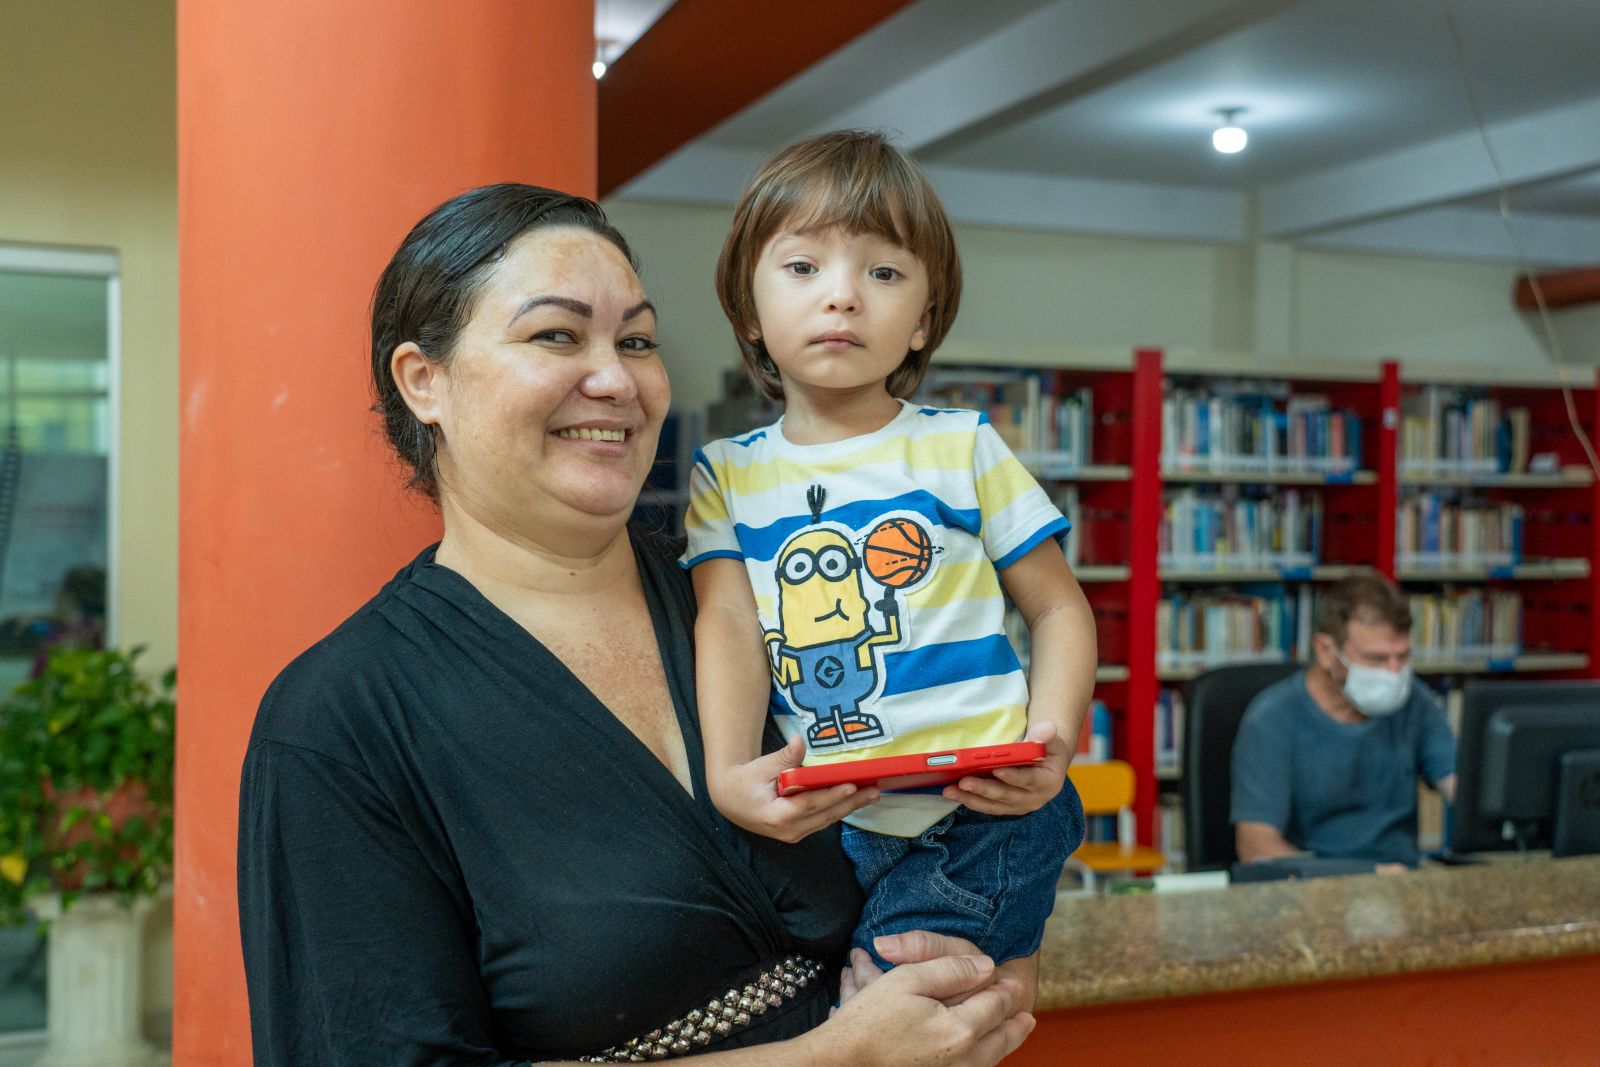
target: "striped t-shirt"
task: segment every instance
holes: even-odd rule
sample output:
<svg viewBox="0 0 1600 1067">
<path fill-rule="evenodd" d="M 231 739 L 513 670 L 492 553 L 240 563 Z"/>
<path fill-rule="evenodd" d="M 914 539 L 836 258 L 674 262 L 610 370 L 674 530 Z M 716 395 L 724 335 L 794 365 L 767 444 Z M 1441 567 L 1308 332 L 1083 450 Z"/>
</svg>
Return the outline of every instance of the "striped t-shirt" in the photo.
<svg viewBox="0 0 1600 1067">
<path fill-rule="evenodd" d="M 743 560 L 753 588 L 774 680 L 769 707 L 785 737 L 806 736 L 808 765 L 1016 741 L 1026 732 L 1027 679 L 1003 630 L 1004 598 L 997 574 L 1048 537 L 1065 538 L 1068 523 L 980 412 L 926 408 L 902 401 L 900 414 L 875 433 L 818 445 L 796 445 L 783 438 L 782 421 L 739 437 L 714 441 L 695 455 L 684 567 L 717 557 Z M 902 836 L 917 835 L 956 806 L 933 791 L 890 794 L 846 819 L 857 827 Z"/>
</svg>

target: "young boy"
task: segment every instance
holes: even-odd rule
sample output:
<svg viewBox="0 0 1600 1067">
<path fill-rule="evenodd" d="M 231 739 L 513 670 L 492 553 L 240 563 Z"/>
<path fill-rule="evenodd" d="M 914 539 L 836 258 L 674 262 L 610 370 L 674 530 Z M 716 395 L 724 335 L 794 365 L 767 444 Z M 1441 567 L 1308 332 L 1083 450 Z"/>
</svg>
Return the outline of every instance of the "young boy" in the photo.
<svg viewBox="0 0 1600 1067">
<path fill-rule="evenodd" d="M 843 817 L 842 840 L 867 898 L 854 943 L 874 955 L 873 937 L 921 928 L 965 937 L 999 962 L 1036 953 L 1064 861 L 1083 838 L 1083 815 L 1065 770 L 1092 692 L 1096 653 L 1092 615 L 1058 545 L 1069 524 L 978 412 L 925 409 L 908 402 L 957 312 L 962 277 L 949 222 L 921 172 L 879 134 L 846 130 L 801 141 L 770 160 L 745 190 L 716 270 L 719 295 L 755 383 L 786 408 L 777 424 L 703 448 L 692 472 L 686 555 L 697 595 L 697 682 L 711 799 L 730 820 L 754 832 L 792 842 Z M 885 793 L 846 785 L 780 798 L 774 780 L 788 767 L 1012 742 L 1024 736 L 1048 744 L 1045 762 L 964 779 L 941 790 Z M 1031 669 L 1026 679 L 1003 630 L 1003 585 L 1031 629 Z M 790 743 L 777 754 L 760 756 L 765 709 Z"/>
</svg>

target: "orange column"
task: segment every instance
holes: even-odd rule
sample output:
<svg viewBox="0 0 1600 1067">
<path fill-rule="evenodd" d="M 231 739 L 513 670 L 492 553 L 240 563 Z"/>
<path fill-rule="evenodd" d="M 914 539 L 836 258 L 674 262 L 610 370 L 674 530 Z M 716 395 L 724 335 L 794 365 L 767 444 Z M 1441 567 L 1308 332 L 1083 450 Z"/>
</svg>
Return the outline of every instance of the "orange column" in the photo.
<svg viewBox="0 0 1600 1067">
<path fill-rule="evenodd" d="M 515 179 L 593 195 L 596 181 L 596 90 L 591 72 L 593 6 L 586 0 L 475 0 L 471 3 L 297 0 L 245 3 L 180 0 L 178 14 L 181 331 L 180 692 L 177 811 L 175 1061 L 180 1066 L 250 1063 L 249 1031 L 237 926 L 234 868 L 238 772 L 256 706 L 274 673 L 358 606 L 437 531 L 436 520 L 404 495 L 369 405 L 366 335 L 367 308 L 378 273 L 409 226 L 437 202 L 474 185 Z"/>
</svg>

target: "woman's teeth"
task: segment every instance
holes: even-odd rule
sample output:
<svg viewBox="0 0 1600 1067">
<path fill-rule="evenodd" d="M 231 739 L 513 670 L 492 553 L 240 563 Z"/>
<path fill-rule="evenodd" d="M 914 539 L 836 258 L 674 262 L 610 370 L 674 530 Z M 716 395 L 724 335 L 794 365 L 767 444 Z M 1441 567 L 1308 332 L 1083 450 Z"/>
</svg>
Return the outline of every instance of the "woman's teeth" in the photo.
<svg viewBox="0 0 1600 1067">
<path fill-rule="evenodd" d="M 570 428 L 557 431 L 557 436 L 570 439 L 593 440 L 619 442 L 625 440 L 625 431 L 618 429 L 614 430 L 583 428 Z"/>
</svg>

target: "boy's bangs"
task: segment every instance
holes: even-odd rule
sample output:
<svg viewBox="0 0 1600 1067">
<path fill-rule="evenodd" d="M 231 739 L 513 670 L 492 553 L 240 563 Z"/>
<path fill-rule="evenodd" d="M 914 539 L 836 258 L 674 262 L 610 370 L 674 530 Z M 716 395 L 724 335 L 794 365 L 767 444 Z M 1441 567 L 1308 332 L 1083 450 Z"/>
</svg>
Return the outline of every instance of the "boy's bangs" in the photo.
<svg viewBox="0 0 1600 1067">
<path fill-rule="evenodd" d="M 923 260 L 927 259 L 926 241 L 916 223 L 918 215 L 906 201 L 905 192 L 887 183 L 860 181 L 838 181 L 827 175 L 817 175 L 782 211 L 782 217 L 773 229 L 807 235 L 836 230 L 849 234 L 869 234 L 905 248 Z"/>
</svg>

